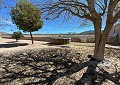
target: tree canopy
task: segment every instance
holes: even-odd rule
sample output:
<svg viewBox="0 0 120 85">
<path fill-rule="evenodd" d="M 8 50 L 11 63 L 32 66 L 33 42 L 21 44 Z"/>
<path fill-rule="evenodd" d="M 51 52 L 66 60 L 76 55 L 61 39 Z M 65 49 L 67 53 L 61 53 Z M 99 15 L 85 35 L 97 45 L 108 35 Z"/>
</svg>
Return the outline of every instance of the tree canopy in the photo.
<svg viewBox="0 0 120 85">
<path fill-rule="evenodd" d="M 44 21 L 40 20 L 41 16 L 41 13 L 39 9 L 35 7 L 32 3 L 28 2 L 28 0 L 21 0 L 17 3 L 16 7 L 11 9 L 11 14 L 10 12 L 12 19 L 13 23 L 15 23 L 19 28 L 20 29 L 28 32 L 32 31 L 30 32 L 37 31 L 38 31 L 38 29 L 42 28 L 43 24 L 43 22 Z"/>
<path fill-rule="evenodd" d="M 40 20 L 41 16 L 41 13 L 39 9 L 37 8 L 31 3 L 27 0 L 21 0 L 17 3 L 16 7 L 11 9 L 11 14 L 10 12 L 12 19 L 13 23 L 15 23 L 16 24 L 18 28 L 24 31 L 30 32 L 32 43 L 33 45 L 33 37 L 31 32 L 36 31 L 38 31 L 38 29 L 42 28 L 43 24 L 43 22 L 44 21 Z"/>
</svg>

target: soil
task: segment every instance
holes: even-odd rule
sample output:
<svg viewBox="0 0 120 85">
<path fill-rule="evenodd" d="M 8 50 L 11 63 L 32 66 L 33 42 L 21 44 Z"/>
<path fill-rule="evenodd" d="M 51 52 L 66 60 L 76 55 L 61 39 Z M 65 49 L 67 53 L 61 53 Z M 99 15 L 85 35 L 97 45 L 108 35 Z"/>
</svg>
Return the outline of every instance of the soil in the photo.
<svg viewBox="0 0 120 85">
<path fill-rule="evenodd" d="M 75 85 L 75 82 L 80 79 L 83 74 L 86 70 L 87 67 L 82 68 L 84 69 L 79 70 L 79 67 L 83 65 L 83 63 L 89 60 L 87 57 L 87 55 L 93 55 L 94 48 L 93 46 L 89 46 L 69 45 L 54 45 L 46 44 L 49 42 L 45 42 L 35 41 L 35 44 L 31 45 L 30 41 L 28 40 L 21 40 L 18 42 L 12 42 L 15 40 L 4 39 L 2 40 L 1 40 L 0 44 L 2 44 L 0 50 L 0 85 Z M 110 49 L 106 48 L 105 53 L 105 62 L 99 64 L 97 70 L 102 73 L 102 70 L 106 71 L 119 82 L 120 76 L 120 50 L 116 49 Z M 108 79 L 104 79 L 106 80 L 99 80 L 98 82 L 102 83 L 99 85 L 116 85 L 116 84 Z M 23 42 L 28 44 L 26 45 L 18 45 L 24 43 Z M 14 44 L 13 46 L 9 46 L 7 45 L 12 45 L 10 44 Z M 2 47 L 3 43 L 6 46 Z M 9 42 L 11 43 L 6 43 Z M 16 45 L 17 43 L 17 47 Z"/>
</svg>

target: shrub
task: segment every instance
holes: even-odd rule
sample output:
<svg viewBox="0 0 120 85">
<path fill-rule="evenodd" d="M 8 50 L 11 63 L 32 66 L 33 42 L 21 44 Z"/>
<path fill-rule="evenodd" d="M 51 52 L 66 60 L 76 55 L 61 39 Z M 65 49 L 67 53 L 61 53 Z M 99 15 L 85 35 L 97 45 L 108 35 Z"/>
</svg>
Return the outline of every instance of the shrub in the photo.
<svg viewBox="0 0 120 85">
<path fill-rule="evenodd" d="M 16 39 L 16 42 L 19 41 L 17 40 L 23 37 L 23 35 L 19 30 L 18 32 L 14 32 L 12 35 L 12 38 Z"/>
</svg>

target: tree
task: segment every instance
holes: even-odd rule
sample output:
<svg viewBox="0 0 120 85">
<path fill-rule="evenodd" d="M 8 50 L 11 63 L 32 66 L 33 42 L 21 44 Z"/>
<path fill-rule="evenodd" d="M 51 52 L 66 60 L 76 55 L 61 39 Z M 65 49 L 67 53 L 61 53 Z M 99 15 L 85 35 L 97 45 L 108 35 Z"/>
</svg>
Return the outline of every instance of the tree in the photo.
<svg viewBox="0 0 120 85">
<path fill-rule="evenodd" d="M 105 43 L 106 43 L 109 33 L 111 30 L 113 26 L 118 20 L 119 18 L 120 20 L 120 5 L 117 4 L 120 2 L 119 0 L 57 0 L 59 1 L 55 0 L 56 1 L 52 0 L 52 1 L 43 6 L 43 8 L 41 10 L 46 13 L 47 13 L 47 19 L 50 15 L 50 17 L 53 16 L 52 18 L 59 18 L 62 13 L 68 13 L 79 18 L 83 18 L 92 22 L 94 26 L 95 34 L 95 43 L 94 58 L 99 60 L 103 60 L 104 58 Z M 105 27 L 103 33 L 101 33 L 102 31 L 102 22 L 105 22 Z M 102 18 L 105 16 L 106 16 L 106 20 Z"/>
<path fill-rule="evenodd" d="M 89 21 L 93 23 L 94 27 L 95 35 L 95 44 L 94 55 L 95 56 L 91 57 L 90 61 L 95 62 L 90 64 L 89 63 L 87 73 L 94 72 L 94 69 L 95 71 L 97 65 L 100 61 L 104 59 L 104 57 L 105 45 L 110 32 L 113 26 L 116 22 L 120 20 L 120 0 L 49 0 L 51 1 L 46 0 L 48 1 L 47 4 L 43 5 L 42 9 L 41 9 L 43 13 L 47 15 L 46 18 L 48 19 L 52 17 L 54 19 L 59 18 L 63 13 L 65 16 L 65 13 L 67 18 L 67 14 L 70 15 L 80 18 L 82 18 Z M 102 32 L 102 26 L 104 22 L 104 29 Z"/>
<path fill-rule="evenodd" d="M 27 1 L 29 0 L 21 0 L 17 3 L 16 7 L 11 9 L 11 14 L 10 12 L 12 19 L 13 23 L 15 23 L 19 29 L 24 30 L 22 31 L 30 32 L 32 43 L 33 45 L 33 39 L 32 32 L 34 31 L 38 31 L 41 27 L 42 29 L 43 23 L 43 22 L 41 19 L 40 21 L 41 15 L 40 9 L 39 11 L 38 8 L 37 8 L 31 3 Z"/>
<path fill-rule="evenodd" d="M 16 39 L 16 42 L 18 42 L 18 39 L 23 37 L 23 35 L 19 30 L 18 32 L 14 32 L 12 35 L 12 38 Z"/>
</svg>

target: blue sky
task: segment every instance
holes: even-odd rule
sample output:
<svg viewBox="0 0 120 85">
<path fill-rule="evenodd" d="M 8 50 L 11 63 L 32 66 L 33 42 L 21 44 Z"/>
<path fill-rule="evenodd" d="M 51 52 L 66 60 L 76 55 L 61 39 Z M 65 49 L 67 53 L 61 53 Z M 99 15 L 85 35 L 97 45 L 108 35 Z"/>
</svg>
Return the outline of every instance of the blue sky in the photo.
<svg viewBox="0 0 120 85">
<path fill-rule="evenodd" d="M 35 34 L 52 34 L 67 33 L 71 32 L 74 33 L 78 33 L 89 30 L 93 30 L 93 26 L 91 22 L 90 24 L 92 25 L 88 26 L 85 27 L 81 26 L 80 25 L 82 21 L 83 20 L 76 20 L 76 18 L 74 17 L 71 19 L 69 23 L 65 23 L 67 22 L 63 20 L 62 17 L 53 21 L 47 21 L 43 19 L 44 23 L 44 26 L 38 31 L 32 33 Z M 13 33 L 14 31 L 18 31 L 18 30 L 15 24 L 13 24 L 10 16 L 10 9 L 11 5 L 13 8 L 16 4 L 15 2 L 11 1 L 11 2 L 8 0 L 6 0 L 6 3 L 5 1 L 1 9 L 0 10 L 0 23 L 1 25 L 2 23 L 2 27 L 0 24 L 0 33 L 1 32 Z M 6 8 L 4 7 L 7 6 Z"/>
</svg>

